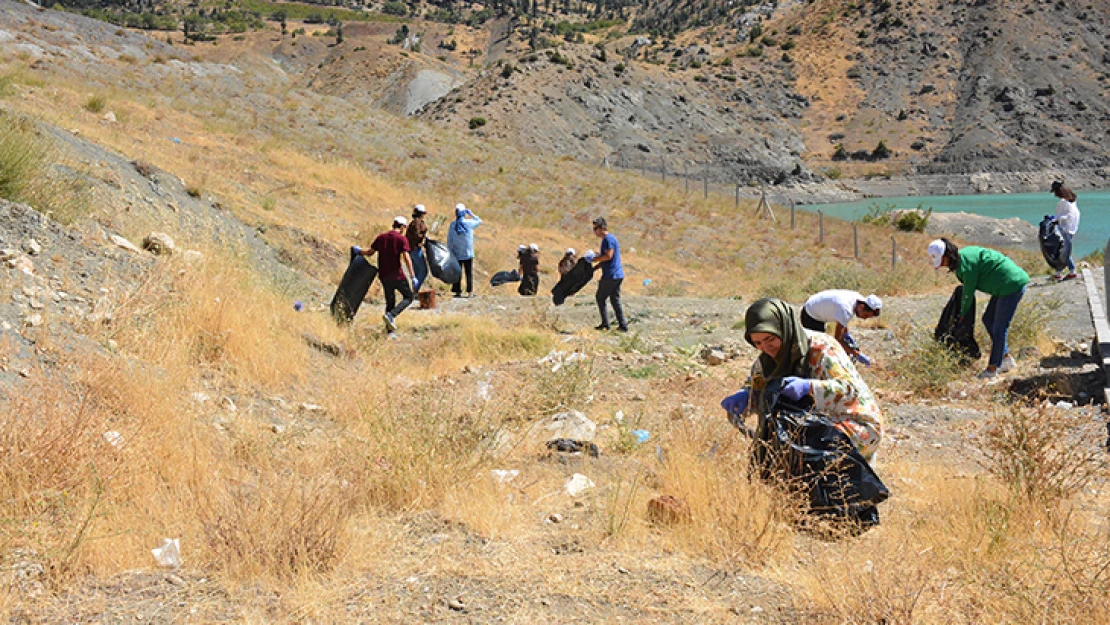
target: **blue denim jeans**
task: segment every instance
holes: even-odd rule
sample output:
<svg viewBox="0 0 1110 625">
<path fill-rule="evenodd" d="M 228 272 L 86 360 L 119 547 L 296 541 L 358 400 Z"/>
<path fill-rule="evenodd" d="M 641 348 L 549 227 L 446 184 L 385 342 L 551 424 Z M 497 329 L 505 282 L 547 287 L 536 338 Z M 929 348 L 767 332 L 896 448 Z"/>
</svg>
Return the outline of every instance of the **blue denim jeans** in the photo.
<svg viewBox="0 0 1110 625">
<path fill-rule="evenodd" d="M 1068 261 L 1068 265 L 1069 273 L 1075 273 L 1076 267 L 1073 260 L 1073 256 L 1069 253 Z M 1072 235 L 1070 235 L 1066 232 L 1061 230 L 1061 234 L 1070 247 L 1072 240 Z"/>
<path fill-rule="evenodd" d="M 988 364 L 996 367 L 1000 365 L 1004 357 L 1009 354 L 1007 342 L 1009 329 L 1015 314 L 1016 309 L 1024 294 L 1025 290 L 1024 285 L 1020 291 L 1004 296 L 992 296 L 982 317 L 982 321 L 987 330 L 992 342 Z"/>
<path fill-rule="evenodd" d="M 423 249 L 417 249 L 409 252 L 410 257 L 417 282 L 415 291 L 419 291 L 422 285 L 426 279 L 428 274 L 428 266 L 425 258 Z"/>
</svg>

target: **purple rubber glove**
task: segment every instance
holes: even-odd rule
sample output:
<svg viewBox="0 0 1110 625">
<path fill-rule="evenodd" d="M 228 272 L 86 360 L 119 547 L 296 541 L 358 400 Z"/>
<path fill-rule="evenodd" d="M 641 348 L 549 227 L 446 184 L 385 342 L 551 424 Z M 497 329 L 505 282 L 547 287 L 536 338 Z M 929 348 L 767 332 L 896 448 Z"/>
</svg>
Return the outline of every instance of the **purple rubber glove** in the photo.
<svg viewBox="0 0 1110 625">
<path fill-rule="evenodd" d="M 750 393 L 748 389 L 744 389 L 735 394 L 724 398 L 721 402 L 721 407 L 727 412 L 729 420 L 735 427 L 742 428 L 743 424 L 743 414 L 749 401 Z"/>
<path fill-rule="evenodd" d="M 412 278 L 411 281 L 412 288 L 414 292 L 414 293 L 419 291 L 419 282 L 416 278 Z"/>
<path fill-rule="evenodd" d="M 856 358 L 859 362 L 868 367 L 871 367 L 872 363 L 872 359 L 861 353 L 857 353 Z"/>
<path fill-rule="evenodd" d="M 812 386 L 810 380 L 792 376 L 783 378 L 783 385 L 781 389 L 781 395 L 792 401 L 797 401 L 810 394 Z"/>
<path fill-rule="evenodd" d="M 353 254 L 358 255 L 362 254 L 362 250 L 359 246 L 355 245 L 351 247 Z"/>
</svg>

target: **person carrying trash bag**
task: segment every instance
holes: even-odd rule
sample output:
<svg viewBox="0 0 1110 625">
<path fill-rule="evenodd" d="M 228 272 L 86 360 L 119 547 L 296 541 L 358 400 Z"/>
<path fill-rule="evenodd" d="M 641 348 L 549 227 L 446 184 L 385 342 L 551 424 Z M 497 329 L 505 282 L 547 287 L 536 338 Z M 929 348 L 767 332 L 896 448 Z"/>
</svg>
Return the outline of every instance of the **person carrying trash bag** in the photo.
<svg viewBox="0 0 1110 625">
<path fill-rule="evenodd" d="M 721 405 L 734 425 L 744 431 L 744 416 L 750 406 L 758 416 L 768 413 L 772 407 L 765 404 L 764 391 L 771 381 L 781 381 L 781 397 L 796 402 L 811 397 L 815 412 L 822 414 L 839 430 L 848 437 L 865 460 L 872 460 L 883 437 L 883 415 L 873 394 L 840 344 L 829 334 L 805 330 L 794 307 L 778 298 L 764 298 L 753 303 L 745 312 L 745 340 L 762 353 L 752 366 L 749 379 L 741 391 L 722 400 Z"/>
<path fill-rule="evenodd" d="M 426 219 L 426 208 L 421 204 L 416 204 L 413 209 L 411 220 L 406 229 L 405 236 L 408 241 L 410 250 L 408 253 L 414 272 L 413 276 L 415 280 L 413 286 L 414 292 L 418 292 L 428 276 L 428 265 L 424 250 L 424 246 L 428 230 Z"/>
<path fill-rule="evenodd" d="M 455 209 L 456 219 L 449 225 L 447 245 L 455 259 L 459 262 L 466 279 L 466 292 L 468 297 L 472 296 L 473 288 L 474 230 L 483 222 L 463 204 L 459 202 Z M 462 297 L 462 277 L 452 285 L 452 291 L 456 297 Z"/>
<path fill-rule="evenodd" d="M 560 275 L 560 278 L 567 275 L 574 267 L 578 260 L 574 248 L 568 248 L 558 263 L 558 271 Z"/>
<path fill-rule="evenodd" d="M 973 313 L 976 291 L 981 291 L 990 295 L 990 300 L 982 317 L 982 321 L 991 339 L 992 344 L 987 366 L 977 377 L 981 379 L 993 378 L 1014 368 L 1016 364 L 1009 352 L 1007 341 L 1010 326 L 1030 279 L 1027 273 L 1009 258 L 996 250 L 975 246 L 970 246 L 960 249 L 947 238 L 932 241 L 926 250 L 935 270 L 946 266 L 963 285 L 962 300 L 957 323 Z"/>
<path fill-rule="evenodd" d="M 414 297 L 412 288 L 418 283 L 414 276 L 410 281 L 402 270 L 403 265 L 411 276 L 415 272 L 408 254 L 410 250 L 408 241 L 404 234 L 409 221 L 403 216 L 396 216 L 393 221 L 391 229 L 376 238 L 369 249 L 359 252 L 369 258 L 375 253 L 379 253 L 379 275 L 383 288 L 386 303 L 383 318 L 387 332 L 392 335 L 397 329 L 395 320 L 413 301 Z M 398 291 L 402 297 L 401 303 L 395 302 Z"/>
<path fill-rule="evenodd" d="M 532 243 L 529 247 L 524 249 L 519 255 L 519 273 L 521 277 L 521 281 L 518 287 L 518 293 L 522 296 L 535 296 L 538 291 L 539 283 L 539 246 Z"/>
<path fill-rule="evenodd" d="M 601 318 L 601 323 L 594 329 L 607 332 L 610 328 L 606 302 L 611 302 L 620 332 L 628 332 L 628 327 L 621 301 L 621 286 L 624 276 L 619 242 L 615 236 L 608 231 L 606 219 L 599 217 L 593 221 L 593 233 L 602 240 L 599 255 L 591 261 L 602 272 L 596 295 L 596 300 Z"/>
<path fill-rule="evenodd" d="M 882 308 L 882 300 L 874 294 L 865 297 L 856 291 L 832 289 L 819 292 L 808 299 L 800 312 L 801 322 L 804 328 L 818 332 L 825 332 L 827 323 L 836 323 L 833 335 L 852 359 L 870 367 L 873 361 L 860 352 L 857 344 L 849 332 L 849 325 L 853 317 L 868 319 L 879 316 Z"/>
<path fill-rule="evenodd" d="M 1077 231 L 1080 219 L 1080 212 L 1077 205 L 1077 195 L 1061 181 L 1054 181 L 1051 186 L 1051 192 L 1060 200 L 1057 204 L 1055 214 L 1056 223 L 1059 228 L 1061 235 L 1065 237 L 1065 245 L 1069 252 L 1066 263 L 1068 273 L 1064 274 L 1058 269 L 1053 278 L 1059 281 L 1069 280 L 1077 278 L 1076 267 L 1070 253 L 1072 240 Z"/>
</svg>

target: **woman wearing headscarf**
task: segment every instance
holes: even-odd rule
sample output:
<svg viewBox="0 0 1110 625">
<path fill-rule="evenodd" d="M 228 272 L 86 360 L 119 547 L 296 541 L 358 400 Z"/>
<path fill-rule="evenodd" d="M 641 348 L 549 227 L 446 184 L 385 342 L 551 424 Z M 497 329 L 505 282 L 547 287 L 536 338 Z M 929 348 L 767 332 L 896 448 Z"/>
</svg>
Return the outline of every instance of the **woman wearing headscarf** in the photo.
<svg viewBox="0 0 1110 625">
<path fill-rule="evenodd" d="M 842 347 L 831 335 L 807 330 L 801 325 L 797 312 L 792 306 L 777 298 L 765 298 L 752 303 L 745 315 L 745 339 L 762 354 L 753 364 L 750 377 L 744 389 L 720 402 L 733 424 L 742 428 L 744 414 L 751 398 L 753 410 L 761 415 L 771 407 L 764 405 L 764 390 L 770 380 L 782 379 L 782 396 L 795 401 L 810 395 L 814 402 L 814 411 L 827 417 L 834 425 L 851 439 L 865 459 L 871 460 L 881 440 L 883 431 L 883 417 L 874 396 Z"/>
<path fill-rule="evenodd" d="M 452 254 L 458 261 L 465 274 L 466 282 L 466 290 L 468 297 L 473 293 L 474 230 L 483 222 L 460 202 L 455 209 L 456 219 L 449 225 L 447 245 Z M 461 296 L 462 277 L 458 282 L 452 285 L 452 290 L 456 298 Z"/>
<path fill-rule="evenodd" d="M 1077 231 L 1080 219 L 1080 212 L 1077 205 L 1077 195 L 1061 181 L 1054 181 L 1051 186 L 1051 191 L 1059 200 L 1056 207 L 1055 216 L 1061 233 L 1070 244 Z M 1053 278 L 1059 281 L 1077 279 L 1076 267 L 1071 256 L 1068 257 L 1068 273 L 1057 272 Z"/>
</svg>

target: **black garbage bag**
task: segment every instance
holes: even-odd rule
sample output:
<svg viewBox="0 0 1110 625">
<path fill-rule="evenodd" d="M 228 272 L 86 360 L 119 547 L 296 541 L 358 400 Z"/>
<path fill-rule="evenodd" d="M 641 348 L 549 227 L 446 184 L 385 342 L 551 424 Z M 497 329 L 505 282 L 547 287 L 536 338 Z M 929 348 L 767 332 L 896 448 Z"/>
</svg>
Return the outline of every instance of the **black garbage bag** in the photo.
<svg viewBox="0 0 1110 625">
<path fill-rule="evenodd" d="M 429 238 L 425 242 L 425 255 L 430 272 L 434 277 L 447 284 L 456 284 L 461 280 L 462 274 L 461 266 L 445 244 Z"/>
<path fill-rule="evenodd" d="M 508 271 L 500 271 L 495 273 L 490 279 L 490 285 L 494 287 L 513 282 L 519 282 L 522 278 L 516 269 Z"/>
<path fill-rule="evenodd" d="M 331 313 L 337 322 L 344 324 L 352 321 L 378 272 L 377 268 L 369 264 L 365 257 L 359 254 L 352 247 L 348 267 L 345 272 L 330 305 Z"/>
<path fill-rule="evenodd" d="M 879 523 L 878 505 L 889 497 L 889 491 L 849 438 L 826 417 L 813 411 L 811 398 L 805 398 L 804 403 L 794 404 L 779 396 L 782 380 L 772 380 L 765 390 L 765 405 L 770 406 L 768 413 L 760 416 L 752 448 L 752 468 L 761 479 L 805 495 L 810 515 L 846 522 L 851 530 L 864 530 Z"/>
<path fill-rule="evenodd" d="M 556 306 L 562 305 L 567 298 L 577 293 L 591 281 L 595 270 L 592 264 L 583 257 L 576 264 L 551 290 L 553 302 Z"/>
<path fill-rule="evenodd" d="M 1071 256 L 1071 243 L 1063 234 L 1055 217 L 1046 215 L 1040 224 L 1038 238 L 1042 254 L 1049 266 L 1056 271 L 1062 271 L 1068 267 L 1068 262 Z"/>
<path fill-rule="evenodd" d="M 958 319 L 961 307 L 963 291 L 963 286 L 959 285 L 955 289 L 948 302 L 943 310 L 934 332 L 934 339 L 938 342 L 944 344 L 960 356 L 965 364 L 980 358 L 981 354 L 980 348 L 974 336 L 975 305 L 974 301 L 968 315 Z"/>
</svg>

